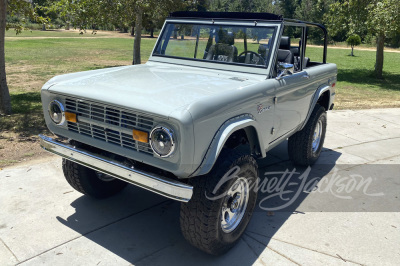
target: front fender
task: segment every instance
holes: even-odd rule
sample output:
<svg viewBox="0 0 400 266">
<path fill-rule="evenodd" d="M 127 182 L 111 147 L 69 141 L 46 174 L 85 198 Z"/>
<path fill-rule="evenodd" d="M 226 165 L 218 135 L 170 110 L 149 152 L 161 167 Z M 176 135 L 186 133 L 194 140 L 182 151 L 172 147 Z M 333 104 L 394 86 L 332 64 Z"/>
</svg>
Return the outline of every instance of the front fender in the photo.
<svg viewBox="0 0 400 266">
<path fill-rule="evenodd" d="M 204 175 L 210 172 L 216 161 L 226 142 L 232 134 L 238 130 L 253 127 L 255 130 L 258 140 L 252 140 L 253 143 L 258 143 L 262 157 L 266 156 L 264 147 L 258 124 L 254 118 L 251 114 L 244 114 L 239 116 L 232 118 L 223 123 L 223 124 L 216 133 L 200 165 L 189 177 Z"/>
</svg>

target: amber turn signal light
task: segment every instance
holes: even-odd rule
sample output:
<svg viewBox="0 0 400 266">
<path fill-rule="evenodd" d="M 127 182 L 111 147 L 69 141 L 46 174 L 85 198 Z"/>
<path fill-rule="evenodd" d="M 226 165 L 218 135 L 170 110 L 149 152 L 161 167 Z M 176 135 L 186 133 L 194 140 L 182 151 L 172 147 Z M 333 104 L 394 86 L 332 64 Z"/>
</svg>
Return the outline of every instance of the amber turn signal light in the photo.
<svg viewBox="0 0 400 266">
<path fill-rule="evenodd" d="M 73 122 L 73 123 L 77 123 L 77 115 L 74 113 L 69 112 L 65 112 L 65 117 L 66 121 Z"/>
<path fill-rule="evenodd" d="M 147 143 L 149 142 L 149 134 L 146 132 L 141 131 L 133 129 L 132 133 L 133 135 L 133 139 L 140 142 Z"/>
</svg>

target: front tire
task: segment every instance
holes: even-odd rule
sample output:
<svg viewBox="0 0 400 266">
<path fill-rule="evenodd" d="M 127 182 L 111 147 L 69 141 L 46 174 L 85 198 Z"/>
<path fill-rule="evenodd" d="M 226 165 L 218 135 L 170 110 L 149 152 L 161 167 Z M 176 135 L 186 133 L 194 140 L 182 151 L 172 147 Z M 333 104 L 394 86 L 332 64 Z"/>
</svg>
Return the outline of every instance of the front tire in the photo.
<svg viewBox="0 0 400 266">
<path fill-rule="evenodd" d="M 244 232 L 251 217 L 256 203 L 257 193 L 254 188 L 254 184 L 258 176 L 258 168 L 255 159 L 249 155 L 244 155 L 234 150 L 223 150 L 220 155 L 212 171 L 208 175 L 192 178 L 189 182 L 194 188 L 192 199 L 187 203 L 181 203 L 180 219 L 181 229 L 184 237 L 194 246 L 210 254 L 218 255 L 227 251 L 235 245 Z M 230 176 L 233 178 L 225 178 Z"/>
<path fill-rule="evenodd" d="M 96 198 L 100 199 L 105 198 L 112 196 L 116 194 L 126 187 L 127 183 L 123 181 L 101 173 L 89 168 L 71 161 L 64 159 L 63 158 L 62 167 L 66 181 L 76 190 L 86 195 Z"/>
<path fill-rule="evenodd" d="M 324 142 L 326 132 L 327 120 L 326 109 L 318 104 L 317 103 L 311 115 L 304 128 L 289 138 L 288 145 L 288 149 L 289 157 L 294 164 L 302 166 L 307 166 L 312 165 L 316 162 L 320 155 Z"/>
</svg>

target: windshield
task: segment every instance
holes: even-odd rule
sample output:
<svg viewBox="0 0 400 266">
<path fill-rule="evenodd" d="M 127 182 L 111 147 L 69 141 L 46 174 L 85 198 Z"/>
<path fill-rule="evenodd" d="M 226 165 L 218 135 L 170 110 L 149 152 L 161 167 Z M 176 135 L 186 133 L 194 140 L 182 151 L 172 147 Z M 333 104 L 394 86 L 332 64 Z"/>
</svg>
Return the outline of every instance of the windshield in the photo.
<svg viewBox="0 0 400 266">
<path fill-rule="evenodd" d="M 167 23 L 154 51 L 153 55 L 172 57 L 195 60 L 203 60 L 221 63 L 232 64 L 237 64 L 256 67 L 267 67 L 276 27 L 248 26 L 234 26 L 212 25 L 190 24 Z"/>
</svg>

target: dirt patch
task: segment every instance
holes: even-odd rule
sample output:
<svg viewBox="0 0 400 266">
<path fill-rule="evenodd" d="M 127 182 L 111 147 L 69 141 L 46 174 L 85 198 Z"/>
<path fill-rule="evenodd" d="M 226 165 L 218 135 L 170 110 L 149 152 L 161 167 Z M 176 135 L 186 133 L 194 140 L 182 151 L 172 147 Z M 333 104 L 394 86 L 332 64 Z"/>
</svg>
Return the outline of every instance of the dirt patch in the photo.
<svg viewBox="0 0 400 266">
<path fill-rule="evenodd" d="M 42 149 L 39 144 L 39 137 L 35 136 L 24 137 L 19 134 L 11 132 L 6 131 L 1 133 L 0 138 L 0 169 L 8 166 L 12 166 L 16 164 L 20 164 L 26 162 L 39 159 L 46 159 L 54 156 L 47 152 Z"/>
<path fill-rule="evenodd" d="M 90 30 L 87 31 L 82 34 L 81 35 L 79 30 L 68 30 L 70 31 L 63 30 L 56 30 L 52 32 L 56 32 L 61 34 L 60 35 L 64 33 L 76 33 L 76 36 L 29 36 L 30 37 L 22 36 L 9 36 L 5 37 L 5 39 L 14 40 L 20 40 L 28 38 L 31 39 L 44 39 L 77 38 L 82 38 L 80 39 L 89 38 L 124 38 L 131 39 L 135 38 L 129 33 L 123 33 L 116 31 L 97 31 L 94 33 Z M 146 34 L 142 34 L 142 38 L 151 38 L 151 36 Z M 158 35 L 154 35 L 154 39 L 158 37 Z"/>
<path fill-rule="evenodd" d="M 91 62 L 87 64 L 87 66 L 92 67 L 98 67 L 105 68 L 119 66 L 125 66 L 132 65 L 130 61 L 131 60 L 113 60 L 97 58 L 95 62 L 93 62 L 93 56 L 83 56 L 79 58 L 71 57 L 72 58 L 67 58 L 63 61 L 70 63 L 81 63 L 82 61 Z M 98 52 L 94 52 L 93 55 L 99 54 Z M 145 60 L 142 60 L 142 65 L 144 61 Z"/>
<path fill-rule="evenodd" d="M 23 97 L 19 101 L 19 106 L 13 106 L 14 114 L 10 116 L 0 116 L 0 168 L 16 164 L 38 158 L 48 156 L 47 152 L 46 152 L 40 148 L 38 134 L 52 135 L 46 127 L 43 116 L 43 112 L 39 103 L 40 99 L 40 94 L 31 92 L 21 94 L 13 97 Z"/>
<path fill-rule="evenodd" d="M 25 64 L 22 60 L 16 64 L 11 65 L 7 64 L 6 68 L 7 72 L 7 79 L 9 87 L 21 89 L 25 91 L 36 90 L 42 87 L 44 83 L 46 78 L 40 77 L 34 73 L 41 70 L 41 68 L 32 66 L 33 65 Z"/>
<path fill-rule="evenodd" d="M 91 30 L 87 30 L 80 36 L 84 37 L 86 35 L 91 35 L 92 33 L 97 37 L 103 37 L 110 38 L 108 37 L 121 38 L 131 38 L 135 37 L 133 36 L 129 33 L 124 33 L 117 31 L 106 31 L 98 30 L 94 32 Z M 60 30 L 60 32 L 76 32 L 78 35 L 80 32 L 80 30 L 75 29 L 73 30 L 66 31 L 64 30 Z M 142 37 L 146 37 L 148 35 L 142 35 Z"/>
<path fill-rule="evenodd" d="M 29 73 L 26 73 L 22 74 L 14 74 L 7 76 L 9 83 L 10 90 L 15 87 L 18 88 L 17 91 L 38 91 L 44 84 L 46 82 L 41 79 L 37 78 L 35 75 L 27 74 Z"/>
<path fill-rule="evenodd" d="M 355 47 L 354 50 L 355 51 L 359 50 L 364 51 L 376 51 L 376 48 L 372 47 L 365 47 L 359 48 L 361 47 Z M 351 50 L 351 47 L 339 46 L 328 46 L 328 49 L 336 49 Z M 389 52 L 400 53 L 400 51 L 399 49 L 389 48 L 385 47 L 384 50 L 385 52 Z M 317 47 L 322 48 L 322 46 L 312 45 L 307 45 L 307 47 Z"/>
<path fill-rule="evenodd" d="M 366 100 L 358 100 L 354 98 L 355 99 L 347 100 L 342 100 L 339 102 L 335 102 L 335 110 L 351 110 L 368 109 L 372 109 L 391 108 L 399 108 L 400 106 L 400 101 L 392 101 L 389 99 L 376 101 L 372 104 L 370 101 Z"/>
</svg>

